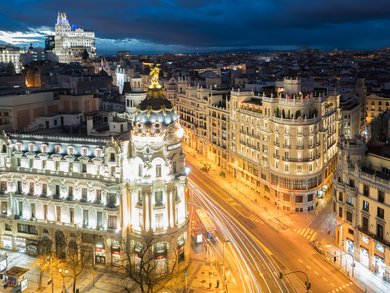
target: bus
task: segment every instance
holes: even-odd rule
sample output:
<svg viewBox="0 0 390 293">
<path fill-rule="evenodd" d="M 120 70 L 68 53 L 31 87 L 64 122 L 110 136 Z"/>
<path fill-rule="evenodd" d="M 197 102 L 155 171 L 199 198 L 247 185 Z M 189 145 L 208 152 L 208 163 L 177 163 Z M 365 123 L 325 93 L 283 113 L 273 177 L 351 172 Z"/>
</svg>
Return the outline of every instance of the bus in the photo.
<svg viewBox="0 0 390 293">
<path fill-rule="evenodd" d="M 217 230 L 213 222 L 206 212 L 203 208 L 200 208 L 196 210 L 196 213 L 202 227 L 202 229 L 204 232 L 207 238 L 211 241 L 216 241 L 217 239 Z"/>
</svg>

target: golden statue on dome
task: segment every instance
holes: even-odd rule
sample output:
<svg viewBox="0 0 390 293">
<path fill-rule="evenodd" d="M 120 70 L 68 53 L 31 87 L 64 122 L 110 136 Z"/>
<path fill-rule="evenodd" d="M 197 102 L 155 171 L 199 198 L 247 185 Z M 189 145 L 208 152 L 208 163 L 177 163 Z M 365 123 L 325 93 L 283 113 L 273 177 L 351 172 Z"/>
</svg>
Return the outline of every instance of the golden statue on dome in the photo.
<svg viewBox="0 0 390 293">
<path fill-rule="evenodd" d="M 161 85 L 159 83 L 159 73 L 161 69 L 159 68 L 160 64 L 150 63 L 143 63 L 144 65 L 149 66 L 150 66 L 150 71 L 149 75 L 151 76 L 151 83 L 149 86 L 150 89 L 160 89 L 161 87 Z"/>
</svg>

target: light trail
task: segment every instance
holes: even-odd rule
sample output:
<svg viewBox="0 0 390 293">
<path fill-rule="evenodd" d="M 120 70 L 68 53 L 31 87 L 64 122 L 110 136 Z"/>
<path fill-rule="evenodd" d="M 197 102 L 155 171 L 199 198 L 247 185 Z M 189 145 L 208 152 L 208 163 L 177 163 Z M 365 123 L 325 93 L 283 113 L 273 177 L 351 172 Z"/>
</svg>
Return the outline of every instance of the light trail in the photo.
<svg viewBox="0 0 390 293">
<path fill-rule="evenodd" d="M 188 186 L 191 188 L 193 198 L 196 204 L 204 208 L 212 218 L 218 227 L 220 235 L 223 237 L 223 241 L 227 239 L 230 241 L 233 247 L 232 252 L 234 255 L 228 254 L 229 258 L 226 258 L 226 249 L 225 254 L 226 263 L 231 267 L 233 259 L 235 268 L 239 273 L 244 292 L 275 292 L 276 289 L 279 292 L 290 292 L 284 280 L 279 280 L 274 272 L 278 272 L 279 270 L 271 259 L 271 255 L 266 251 L 251 237 L 245 231 L 239 222 L 228 214 L 196 186 L 194 182 L 190 181 Z M 223 242 L 218 241 L 218 246 L 223 246 Z"/>
</svg>

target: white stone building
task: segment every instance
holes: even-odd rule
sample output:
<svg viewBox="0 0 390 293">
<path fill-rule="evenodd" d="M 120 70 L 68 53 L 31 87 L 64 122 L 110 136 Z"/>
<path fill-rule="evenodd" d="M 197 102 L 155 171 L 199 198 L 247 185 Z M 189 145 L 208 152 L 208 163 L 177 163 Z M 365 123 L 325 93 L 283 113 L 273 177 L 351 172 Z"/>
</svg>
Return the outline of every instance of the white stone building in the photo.
<svg viewBox="0 0 390 293">
<path fill-rule="evenodd" d="M 182 147 L 183 130 L 179 124 L 178 116 L 169 100 L 164 98 L 161 88 L 149 88 L 146 99 L 137 108 L 134 125 L 127 138 L 121 140 L 103 138 L 73 137 L 7 133 L 3 132 L 0 138 L 0 248 L 14 250 L 37 256 L 53 250 L 61 258 L 70 248 L 79 247 L 83 250 L 93 251 L 93 262 L 114 264 L 118 262 L 123 254 L 121 240 L 130 238 L 135 247 L 142 247 L 146 236 L 154 238 L 153 251 L 160 268 L 168 269 L 171 261 L 184 261 L 188 218 L 185 191 L 186 183 L 185 158 Z"/>
<path fill-rule="evenodd" d="M 76 61 L 81 59 L 83 51 L 86 49 L 90 57 L 96 57 L 96 51 L 95 32 L 89 30 L 85 30 L 81 28 L 76 28 L 71 26 L 67 18 L 66 13 L 60 12 L 58 13 L 57 22 L 55 28 L 55 44 L 53 52 L 58 56 L 60 63 L 67 63 Z"/>
</svg>

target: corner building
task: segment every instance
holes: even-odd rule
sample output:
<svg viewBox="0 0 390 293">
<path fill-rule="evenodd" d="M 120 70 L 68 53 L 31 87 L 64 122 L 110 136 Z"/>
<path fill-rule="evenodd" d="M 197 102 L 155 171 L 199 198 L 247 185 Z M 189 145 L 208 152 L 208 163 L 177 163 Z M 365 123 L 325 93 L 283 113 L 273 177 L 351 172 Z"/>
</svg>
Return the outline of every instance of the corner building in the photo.
<svg viewBox="0 0 390 293">
<path fill-rule="evenodd" d="M 53 251 L 60 257 L 64 256 L 68 249 L 76 247 L 93 252 L 90 262 L 96 264 L 114 264 L 121 261 L 122 249 L 121 241 L 128 237 L 139 246 L 144 245 L 144 239 L 152 237 L 154 241 L 153 253 L 161 268 L 168 269 L 172 257 L 181 263 L 186 257 L 185 245 L 187 236 L 187 204 L 185 196 L 186 179 L 184 154 L 182 150 L 182 138 L 184 133 L 178 121 L 179 118 L 170 102 L 164 98 L 160 88 L 153 88 L 148 91 L 146 99 L 138 107 L 132 131 L 120 138 L 64 137 L 60 136 L 7 133 L 3 132 L 0 138 L 0 234 L 1 238 L 0 245 L 2 249 L 15 250 L 34 256 Z"/>
</svg>

